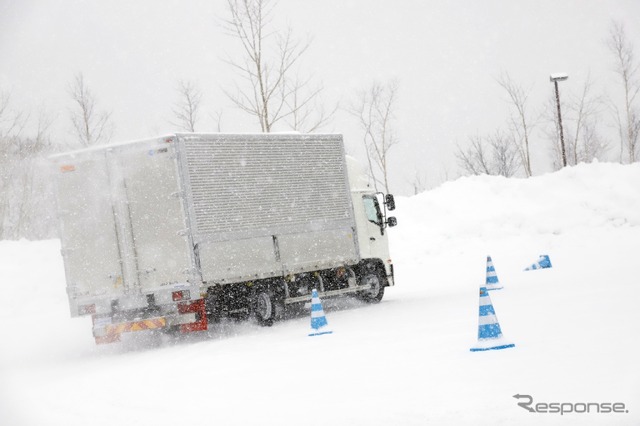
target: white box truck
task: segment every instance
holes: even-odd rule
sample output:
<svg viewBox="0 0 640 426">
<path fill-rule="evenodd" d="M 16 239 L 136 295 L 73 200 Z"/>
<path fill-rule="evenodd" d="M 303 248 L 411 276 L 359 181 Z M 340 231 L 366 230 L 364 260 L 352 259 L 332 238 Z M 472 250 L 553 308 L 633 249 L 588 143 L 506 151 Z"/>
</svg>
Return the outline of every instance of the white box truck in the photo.
<svg viewBox="0 0 640 426">
<path fill-rule="evenodd" d="M 345 156 L 342 135 L 296 134 L 205 134 L 181 133 L 155 139 L 98 146 L 54 156 L 61 240 L 71 316 L 92 315 L 94 336 L 98 344 L 118 341 L 122 333 L 154 329 L 185 333 L 204 330 L 223 317 L 253 317 L 266 326 L 283 317 L 286 307 L 307 302 L 314 287 L 325 297 L 350 293 L 372 303 L 381 300 L 385 287 L 394 284 L 386 230 L 397 222 L 386 214 L 395 207 L 392 194 L 375 194 L 356 160 Z"/>
</svg>

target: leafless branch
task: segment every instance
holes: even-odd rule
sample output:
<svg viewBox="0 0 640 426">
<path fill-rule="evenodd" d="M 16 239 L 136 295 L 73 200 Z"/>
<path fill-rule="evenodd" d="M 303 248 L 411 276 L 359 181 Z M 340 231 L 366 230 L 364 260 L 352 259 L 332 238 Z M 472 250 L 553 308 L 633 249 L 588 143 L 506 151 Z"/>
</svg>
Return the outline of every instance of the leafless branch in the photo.
<svg viewBox="0 0 640 426">
<path fill-rule="evenodd" d="M 509 101 L 514 108 L 516 112 L 510 119 L 510 127 L 514 136 L 513 140 L 516 142 L 521 163 L 527 177 L 532 176 L 532 172 L 530 150 L 530 137 L 531 131 L 534 126 L 528 110 L 528 102 L 529 92 L 524 90 L 522 87 L 512 80 L 508 73 L 503 73 L 497 80 L 498 84 L 506 91 Z"/>
<path fill-rule="evenodd" d="M 455 155 L 459 165 L 465 172 L 476 175 L 484 174 L 491 175 L 499 175 L 507 177 L 511 177 L 518 171 L 520 164 L 517 151 L 516 146 L 509 135 L 497 129 L 495 133 L 491 134 L 484 138 L 478 135 L 469 137 L 469 145 L 465 149 L 458 145 L 458 149 Z"/>
<path fill-rule="evenodd" d="M 366 151 L 370 174 L 377 190 L 378 184 L 382 184 L 385 191 L 389 193 L 389 152 L 392 147 L 399 143 L 394 129 L 395 111 L 395 106 L 398 88 L 398 83 L 393 80 L 384 85 L 375 82 L 369 89 L 360 92 L 357 99 L 348 111 L 358 119 L 360 126 L 363 131 L 363 143 Z"/>
<path fill-rule="evenodd" d="M 622 111 L 615 107 L 614 109 L 620 137 L 620 161 L 623 162 L 623 153 L 626 147 L 628 161 L 633 164 L 638 158 L 638 150 L 640 131 L 640 112 L 636 100 L 640 90 L 640 82 L 638 78 L 640 63 L 637 63 L 634 54 L 634 46 L 628 38 L 623 23 L 613 21 L 610 26 L 609 37 L 607 41 L 607 47 L 614 57 L 616 66 L 615 71 L 619 76 L 623 87 L 624 99 Z"/>
<path fill-rule="evenodd" d="M 189 132 L 195 132 L 196 125 L 199 119 L 200 107 L 202 100 L 202 93 L 198 87 L 193 83 L 189 81 L 181 81 L 178 82 L 177 92 L 178 90 L 179 99 L 174 105 L 173 112 L 176 120 L 173 124 L 182 130 Z"/>
<path fill-rule="evenodd" d="M 223 21 L 225 32 L 240 41 L 242 52 L 240 59 L 230 57 L 225 60 L 245 83 L 241 86 L 237 85 L 231 90 L 226 89 L 225 94 L 236 107 L 257 119 L 263 132 L 270 132 L 277 123 L 285 120 L 294 130 L 312 131 L 327 123 L 333 114 L 325 114 L 323 109 L 318 106 L 322 85 L 312 88 L 308 79 L 300 79 L 295 70 L 301 58 L 310 45 L 310 41 L 294 37 L 291 27 L 281 31 L 273 28 L 273 16 L 276 3 L 270 0 L 227 0 L 230 17 Z"/>
<path fill-rule="evenodd" d="M 111 121 L 111 114 L 108 112 L 98 112 L 96 108 L 96 101 L 94 96 L 86 84 L 82 73 L 78 73 L 75 77 L 68 90 L 73 102 L 74 107 L 70 111 L 70 116 L 74 131 L 81 146 L 88 146 L 105 143 L 109 142 L 113 132 L 113 125 Z"/>
</svg>

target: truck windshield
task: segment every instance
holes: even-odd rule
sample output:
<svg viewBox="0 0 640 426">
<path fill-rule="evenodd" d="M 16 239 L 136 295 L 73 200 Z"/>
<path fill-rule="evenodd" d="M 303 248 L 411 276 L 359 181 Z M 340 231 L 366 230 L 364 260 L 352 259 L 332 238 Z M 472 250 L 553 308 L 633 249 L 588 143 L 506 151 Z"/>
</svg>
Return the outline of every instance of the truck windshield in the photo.
<svg viewBox="0 0 640 426">
<path fill-rule="evenodd" d="M 363 196 L 363 199 L 366 216 L 369 221 L 377 225 L 381 225 L 382 221 L 382 217 L 377 199 L 373 196 Z"/>
</svg>

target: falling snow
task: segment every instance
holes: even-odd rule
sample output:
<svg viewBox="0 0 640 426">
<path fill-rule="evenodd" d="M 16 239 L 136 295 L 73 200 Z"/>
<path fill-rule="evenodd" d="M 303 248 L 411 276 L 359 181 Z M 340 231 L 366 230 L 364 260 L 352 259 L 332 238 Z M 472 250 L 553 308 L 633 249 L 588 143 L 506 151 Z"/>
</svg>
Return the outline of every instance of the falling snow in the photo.
<svg viewBox="0 0 640 426">
<path fill-rule="evenodd" d="M 622 166 L 602 163 L 579 166 L 526 180 L 485 177 L 464 178 L 411 198 L 397 198 L 398 227 L 389 230 L 397 282 L 379 305 L 363 305 L 349 299 L 322 302 L 332 334 L 308 338 L 308 313 L 264 329 L 251 322 L 226 322 L 204 334 L 172 340 L 144 334 L 132 335 L 116 346 L 96 347 L 92 341 L 90 320 L 69 318 L 59 241 L 0 241 L 0 317 L 4 325 L 0 330 L 0 417 L 5 425 L 62 424 L 66 425 L 165 424 L 277 425 L 324 424 L 374 425 L 477 424 L 563 425 L 640 424 L 640 344 L 640 290 L 637 265 L 640 245 L 640 165 Z M 478 285 L 485 281 L 486 255 L 490 255 L 503 288 L 490 293 L 504 336 L 517 345 L 512 349 L 475 353 L 469 351 L 477 336 Z M 610 414 L 532 414 L 518 406 L 514 394 L 526 394 L 541 402 L 623 402 L 630 412 Z M 552 268 L 524 272 L 542 253 L 550 256 Z"/>
</svg>

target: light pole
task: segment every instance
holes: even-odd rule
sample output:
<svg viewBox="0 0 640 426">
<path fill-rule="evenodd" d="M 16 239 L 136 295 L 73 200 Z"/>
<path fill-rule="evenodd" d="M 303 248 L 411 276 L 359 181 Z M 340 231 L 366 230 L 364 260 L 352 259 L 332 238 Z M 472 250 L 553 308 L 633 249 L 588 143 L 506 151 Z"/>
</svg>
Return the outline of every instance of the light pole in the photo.
<svg viewBox="0 0 640 426">
<path fill-rule="evenodd" d="M 557 106 L 558 120 L 560 135 L 561 148 L 563 167 L 567 166 L 566 152 L 565 148 L 562 123 L 561 112 L 559 97 L 558 81 L 563 81 L 568 79 L 568 74 L 563 73 L 550 74 L 550 81 L 554 83 L 555 89 L 556 100 Z"/>
</svg>

